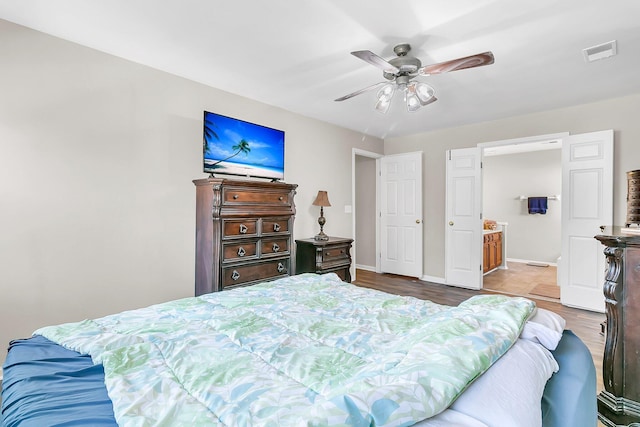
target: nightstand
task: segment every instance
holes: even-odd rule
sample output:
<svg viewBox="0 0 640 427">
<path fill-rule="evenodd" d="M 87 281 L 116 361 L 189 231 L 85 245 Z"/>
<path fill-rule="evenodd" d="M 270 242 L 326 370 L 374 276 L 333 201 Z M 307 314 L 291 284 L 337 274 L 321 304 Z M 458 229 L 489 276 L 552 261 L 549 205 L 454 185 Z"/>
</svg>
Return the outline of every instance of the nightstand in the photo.
<svg viewBox="0 0 640 427">
<path fill-rule="evenodd" d="M 322 241 L 313 239 L 315 238 L 296 240 L 296 274 L 308 272 L 323 274 L 321 273 L 335 272 L 344 282 L 351 282 L 351 276 L 350 272 L 351 260 L 350 250 L 353 239 L 334 237 L 329 237 L 329 240 Z"/>
</svg>

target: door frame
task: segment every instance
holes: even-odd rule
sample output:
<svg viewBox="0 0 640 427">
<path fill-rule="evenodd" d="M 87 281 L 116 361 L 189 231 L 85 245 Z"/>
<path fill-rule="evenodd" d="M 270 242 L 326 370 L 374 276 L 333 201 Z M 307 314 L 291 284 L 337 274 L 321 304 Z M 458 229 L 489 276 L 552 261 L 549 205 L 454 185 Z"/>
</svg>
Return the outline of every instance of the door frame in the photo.
<svg viewBox="0 0 640 427">
<path fill-rule="evenodd" d="M 492 147 L 512 145 L 557 139 L 562 139 L 570 136 L 570 132 L 559 132 L 561 133 L 548 134 L 502 140 L 491 141 L 475 144 L 480 150 L 480 161 L 482 166 L 484 159 L 484 149 Z M 483 288 L 483 273 L 480 276 L 479 290 Z M 483 177 L 481 172 L 479 177 L 480 181 L 480 186 L 481 192 L 483 187 Z M 481 240 L 478 249 L 479 253 L 482 253 L 482 242 Z M 445 227 L 445 237 L 447 234 L 447 224 L 442 225 Z M 447 283 L 446 272 L 445 270 L 445 284 L 452 285 Z M 484 218 L 483 207 L 481 207 L 482 218 Z M 506 245 L 506 242 L 502 243 Z"/>
<path fill-rule="evenodd" d="M 551 140 L 562 140 L 571 135 L 570 132 L 562 132 L 558 133 L 548 134 L 503 140 L 494 141 L 476 144 L 481 148 L 481 162 L 484 162 L 484 149 L 493 147 L 502 146 L 523 144 Z M 483 288 L 483 279 L 484 275 L 482 275 L 480 281 L 480 288 Z M 481 175 L 481 188 L 484 189 L 482 180 L 482 173 Z M 506 246 L 506 241 L 502 243 Z M 482 250 L 481 246 L 478 250 Z M 557 286 L 561 286 L 559 282 Z M 506 257 L 506 251 L 505 253 L 505 259 Z"/>
<path fill-rule="evenodd" d="M 358 209 L 356 201 L 356 156 L 360 156 L 375 159 L 376 163 L 375 195 L 376 199 L 376 212 L 380 212 L 380 159 L 385 155 L 378 153 L 372 152 L 356 148 L 352 148 L 352 181 L 351 185 L 352 201 L 352 236 L 354 243 L 351 250 L 352 254 L 351 276 L 352 280 L 356 280 L 356 268 L 355 264 L 356 258 L 356 221 Z M 379 254 L 380 252 L 380 217 L 376 214 L 375 235 L 375 248 L 376 257 L 375 273 L 381 273 Z"/>
</svg>

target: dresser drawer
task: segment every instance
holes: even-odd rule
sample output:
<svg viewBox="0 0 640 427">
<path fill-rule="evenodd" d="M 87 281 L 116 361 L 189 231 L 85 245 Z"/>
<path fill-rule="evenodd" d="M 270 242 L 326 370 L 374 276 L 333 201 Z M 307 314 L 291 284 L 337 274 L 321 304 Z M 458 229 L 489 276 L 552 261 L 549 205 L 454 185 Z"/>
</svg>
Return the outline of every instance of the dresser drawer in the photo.
<svg viewBox="0 0 640 427">
<path fill-rule="evenodd" d="M 257 222 L 259 220 L 255 219 L 229 220 L 223 220 L 222 229 L 222 238 L 237 237 L 250 237 L 257 236 L 257 229 L 258 231 Z"/>
<path fill-rule="evenodd" d="M 323 248 L 322 253 L 322 258 L 323 262 L 327 262 L 343 260 L 349 259 L 349 255 L 346 246 L 341 246 L 339 247 L 335 247 Z"/>
<path fill-rule="evenodd" d="M 289 238 L 263 238 L 261 245 L 261 253 L 262 257 L 276 256 L 277 255 L 288 254 L 290 250 L 289 247 Z"/>
<path fill-rule="evenodd" d="M 287 234 L 289 231 L 289 223 L 288 218 L 263 218 L 262 223 L 262 235 L 277 234 Z"/>
<path fill-rule="evenodd" d="M 246 204 L 290 205 L 289 192 L 284 190 L 271 190 L 261 191 L 249 189 L 239 189 L 227 188 L 223 190 L 223 204 L 227 205 Z"/>
<path fill-rule="evenodd" d="M 257 250 L 258 246 L 258 241 L 244 241 L 242 242 L 237 242 L 227 243 L 223 244 L 223 262 L 230 262 L 242 260 L 247 259 L 258 258 L 258 252 Z"/>
<path fill-rule="evenodd" d="M 289 268 L 290 258 L 281 258 L 281 259 L 236 266 L 230 266 L 222 268 L 222 288 L 258 281 L 262 281 L 279 276 L 287 276 L 289 273 Z"/>
</svg>

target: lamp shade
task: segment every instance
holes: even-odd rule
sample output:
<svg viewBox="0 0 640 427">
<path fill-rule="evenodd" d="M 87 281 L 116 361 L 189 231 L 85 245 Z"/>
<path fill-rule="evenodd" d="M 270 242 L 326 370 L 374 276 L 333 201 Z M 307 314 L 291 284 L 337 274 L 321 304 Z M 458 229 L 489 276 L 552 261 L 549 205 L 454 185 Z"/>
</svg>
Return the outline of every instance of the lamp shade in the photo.
<svg viewBox="0 0 640 427">
<path fill-rule="evenodd" d="M 329 203 L 327 191 L 321 191 L 323 190 L 319 191 L 316 197 L 316 198 L 312 204 L 312 205 L 316 206 L 327 207 L 331 206 L 330 201 Z"/>
</svg>

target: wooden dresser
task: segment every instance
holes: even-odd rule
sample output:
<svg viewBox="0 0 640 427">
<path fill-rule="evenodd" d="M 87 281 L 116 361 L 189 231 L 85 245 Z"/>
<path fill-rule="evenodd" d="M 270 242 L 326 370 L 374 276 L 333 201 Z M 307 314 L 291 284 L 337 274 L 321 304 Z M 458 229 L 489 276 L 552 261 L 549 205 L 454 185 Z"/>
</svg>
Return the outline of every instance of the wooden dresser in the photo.
<svg viewBox="0 0 640 427">
<path fill-rule="evenodd" d="M 235 286 L 246 285 L 294 274 L 292 262 L 294 250 L 292 237 L 295 212 L 294 196 L 297 185 L 278 182 L 246 181 L 220 178 L 208 178 L 193 181 L 196 186 L 196 235 L 195 290 L 196 296 Z"/>
<path fill-rule="evenodd" d="M 603 382 L 605 390 L 598 395 L 598 414 L 600 420 L 606 427 L 635 425 L 640 422 L 640 234 L 624 233 L 619 226 L 604 229 L 603 234 L 594 237 L 606 246 L 604 250 L 608 265 L 604 286 L 606 321 L 606 337 L 603 361 Z"/>
<path fill-rule="evenodd" d="M 353 239 L 334 237 L 329 237 L 329 239 L 324 241 L 312 238 L 306 239 L 296 240 L 297 247 L 296 260 L 296 273 L 310 272 L 321 274 L 330 272 L 334 272 L 340 277 L 342 281 L 351 282 L 351 276 L 350 272 L 351 262 L 350 250 Z"/>
</svg>

